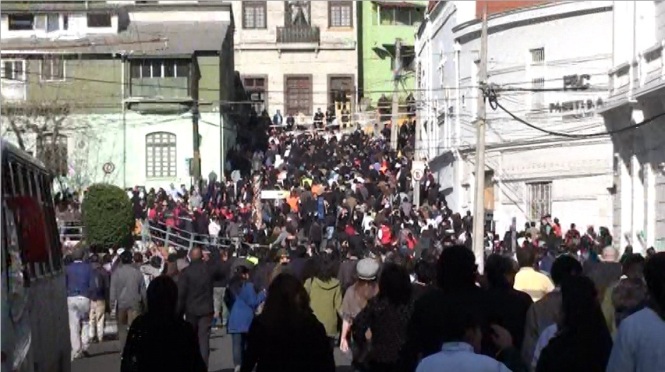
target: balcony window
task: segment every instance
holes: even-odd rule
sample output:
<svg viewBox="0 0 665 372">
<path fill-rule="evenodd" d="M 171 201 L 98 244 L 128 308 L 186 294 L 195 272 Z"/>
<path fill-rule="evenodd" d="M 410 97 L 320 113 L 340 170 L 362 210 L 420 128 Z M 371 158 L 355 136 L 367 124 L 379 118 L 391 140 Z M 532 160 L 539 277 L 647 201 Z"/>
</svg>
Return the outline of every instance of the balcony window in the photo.
<svg viewBox="0 0 665 372">
<path fill-rule="evenodd" d="M 153 97 L 157 96 L 166 97 L 189 97 L 189 81 L 191 66 L 191 60 L 171 59 L 145 59 L 143 60 L 134 60 L 130 61 L 131 93 L 133 97 Z"/>
<path fill-rule="evenodd" d="M 33 30 L 35 25 L 35 18 L 34 14 L 9 14 L 8 17 L 8 31 L 16 31 Z"/>
<path fill-rule="evenodd" d="M 48 56 L 43 58 L 40 65 L 40 77 L 41 81 L 65 81 L 65 61 L 62 57 L 58 56 Z"/>
<path fill-rule="evenodd" d="M 175 177 L 177 173 L 177 161 L 176 157 L 177 149 L 176 135 L 171 133 L 163 132 L 156 132 L 146 135 L 146 178 L 158 178 Z"/>
<path fill-rule="evenodd" d="M 2 79 L 4 79 L 22 82 L 26 80 L 25 65 L 25 61 L 15 60 L 9 61 L 5 59 L 2 63 Z"/>
<path fill-rule="evenodd" d="M 265 29 L 267 26 L 267 6 L 266 1 L 242 1 L 243 23 L 243 29 Z"/>
<path fill-rule="evenodd" d="M 111 14 L 107 13 L 87 13 L 87 28 L 108 28 L 112 27 Z"/>
<path fill-rule="evenodd" d="M 246 91 L 250 99 L 252 107 L 255 112 L 260 115 L 264 110 L 267 110 L 267 78 L 263 76 L 258 77 L 252 76 L 243 77 L 243 84 Z"/>
<path fill-rule="evenodd" d="M 424 18 L 424 9 L 419 7 L 414 7 L 408 8 L 389 6 L 381 6 L 379 12 L 380 25 L 415 26 L 421 23 Z"/>
<path fill-rule="evenodd" d="M 353 1 L 328 1 L 329 7 L 329 27 L 333 28 L 338 27 L 353 27 Z"/>
</svg>

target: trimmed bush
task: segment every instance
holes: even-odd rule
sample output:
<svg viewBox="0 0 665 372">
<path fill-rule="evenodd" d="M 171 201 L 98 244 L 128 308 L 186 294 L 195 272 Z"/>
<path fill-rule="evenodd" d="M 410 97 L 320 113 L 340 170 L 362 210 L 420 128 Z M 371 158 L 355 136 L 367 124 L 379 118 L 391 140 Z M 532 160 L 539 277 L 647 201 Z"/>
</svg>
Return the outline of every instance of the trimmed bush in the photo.
<svg viewBox="0 0 665 372">
<path fill-rule="evenodd" d="M 82 207 L 82 220 L 85 241 L 94 250 L 123 247 L 128 248 L 132 246 L 132 231 L 135 223 L 132 205 L 126 192 L 116 186 L 108 184 L 95 184 L 90 186 L 83 200 Z"/>
</svg>

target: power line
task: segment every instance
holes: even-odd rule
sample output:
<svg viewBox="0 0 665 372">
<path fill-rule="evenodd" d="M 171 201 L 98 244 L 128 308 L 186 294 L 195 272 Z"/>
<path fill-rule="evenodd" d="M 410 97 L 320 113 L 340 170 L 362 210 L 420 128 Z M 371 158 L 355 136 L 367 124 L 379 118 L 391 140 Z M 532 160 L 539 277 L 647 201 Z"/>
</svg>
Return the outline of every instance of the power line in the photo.
<svg viewBox="0 0 665 372">
<path fill-rule="evenodd" d="M 488 103 L 493 110 L 499 108 L 515 120 L 533 129 L 550 135 L 571 138 L 587 138 L 598 137 L 617 134 L 636 129 L 649 124 L 659 118 L 665 116 L 665 111 L 635 124 L 625 127 L 619 129 L 601 132 L 586 134 L 574 134 L 566 133 L 545 129 L 530 123 L 514 114 L 499 103 L 495 94 L 491 92 L 487 95 Z"/>
</svg>

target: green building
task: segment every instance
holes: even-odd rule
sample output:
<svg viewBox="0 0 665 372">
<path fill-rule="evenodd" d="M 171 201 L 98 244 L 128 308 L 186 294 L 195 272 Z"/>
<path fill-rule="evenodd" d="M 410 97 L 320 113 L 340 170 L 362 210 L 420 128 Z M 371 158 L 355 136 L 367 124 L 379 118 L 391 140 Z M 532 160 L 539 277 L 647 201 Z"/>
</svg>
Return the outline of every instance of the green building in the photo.
<svg viewBox="0 0 665 372">
<path fill-rule="evenodd" d="M 415 34 L 425 15 L 427 1 L 357 1 L 357 9 L 359 22 L 358 33 L 359 54 L 358 59 L 360 96 L 369 102 L 371 106 L 376 107 L 378 101 L 384 93 L 389 100 L 392 96 L 395 47 L 396 39 L 401 39 L 401 56 L 403 70 L 400 79 L 402 101 L 415 86 L 415 76 L 413 62 L 415 60 L 414 47 Z"/>
</svg>

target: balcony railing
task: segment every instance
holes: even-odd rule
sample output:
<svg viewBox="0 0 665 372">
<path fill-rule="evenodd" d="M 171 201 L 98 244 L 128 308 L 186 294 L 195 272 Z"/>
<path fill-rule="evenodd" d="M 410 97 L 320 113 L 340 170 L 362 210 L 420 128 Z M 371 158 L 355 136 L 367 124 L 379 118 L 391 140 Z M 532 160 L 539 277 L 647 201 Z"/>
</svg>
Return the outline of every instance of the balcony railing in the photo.
<svg viewBox="0 0 665 372">
<path fill-rule="evenodd" d="M 7 79 L 2 79 L 1 85 L 2 85 L 1 91 L 1 95 L 4 100 L 11 101 L 24 101 L 26 98 L 26 83 L 22 81 L 11 80 Z"/>
<path fill-rule="evenodd" d="M 157 97 L 166 98 L 184 98 L 189 97 L 189 79 L 186 77 L 171 77 L 167 78 L 131 78 L 131 97 L 146 97 L 153 98 Z"/>
<path fill-rule="evenodd" d="M 277 37 L 276 42 L 284 44 L 289 43 L 320 43 L 320 31 L 319 27 L 291 27 L 277 27 Z"/>
</svg>

